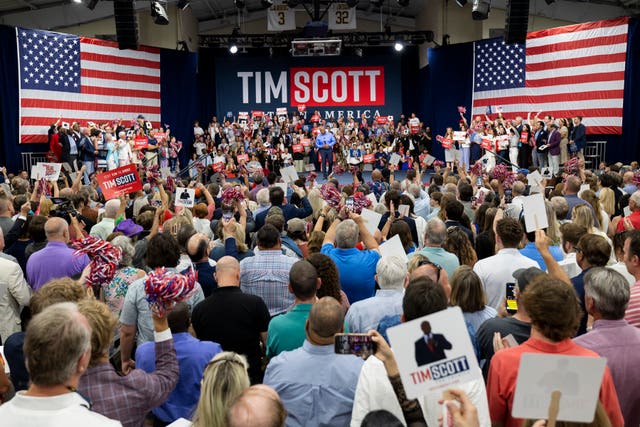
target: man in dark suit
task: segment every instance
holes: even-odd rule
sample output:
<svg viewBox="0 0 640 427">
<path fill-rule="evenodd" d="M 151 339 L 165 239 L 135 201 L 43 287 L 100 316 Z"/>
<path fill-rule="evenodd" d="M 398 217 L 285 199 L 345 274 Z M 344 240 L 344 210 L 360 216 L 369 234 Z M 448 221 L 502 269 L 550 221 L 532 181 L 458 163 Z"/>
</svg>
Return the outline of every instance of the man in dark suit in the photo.
<svg viewBox="0 0 640 427">
<path fill-rule="evenodd" d="M 548 144 L 548 132 L 544 129 L 545 125 L 543 121 L 537 121 L 534 126 L 535 149 L 532 154 L 534 166 L 541 168 L 548 166 L 547 156 Z"/>
<path fill-rule="evenodd" d="M 260 228 L 265 224 L 265 220 L 270 209 L 274 207 L 279 207 L 282 211 L 286 221 L 287 221 L 293 218 L 305 218 L 313 213 L 313 209 L 310 204 L 306 196 L 306 195 L 301 199 L 302 207 L 300 208 L 292 204 L 284 204 L 285 196 L 284 191 L 279 187 L 272 187 L 268 189 L 272 207 L 258 214 L 255 218 L 256 229 Z"/>
<path fill-rule="evenodd" d="M 61 153 L 61 161 L 69 163 L 73 168 L 77 167 L 76 166 L 76 162 L 78 155 L 78 147 L 75 140 L 72 135 L 72 131 L 67 128 L 61 128 L 59 134 L 59 141 L 62 146 Z"/>
<path fill-rule="evenodd" d="M 583 159 L 583 149 L 586 144 L 586 129 L 585 125 L 581 123 L 583 118 L 580 116 L 576 116 L 573 120 L 574 126 L 570 138 L 570 144 L 572 143 L 576 144 L 578 151 L 578 156 Z"/>
<path fill-rule="evenodd" d="M 421 366 L 445 359 L 446 357 L 444 350 L 448 350 L 452 349 L 452 344 L 441 334 L 435 334 L 431 332 L 431 327 L 429 321 L 423 321 L 421 324 L 421 328 L 424 336 L 415 342 L 415 357 L 417 365 Z"/>
</svg>

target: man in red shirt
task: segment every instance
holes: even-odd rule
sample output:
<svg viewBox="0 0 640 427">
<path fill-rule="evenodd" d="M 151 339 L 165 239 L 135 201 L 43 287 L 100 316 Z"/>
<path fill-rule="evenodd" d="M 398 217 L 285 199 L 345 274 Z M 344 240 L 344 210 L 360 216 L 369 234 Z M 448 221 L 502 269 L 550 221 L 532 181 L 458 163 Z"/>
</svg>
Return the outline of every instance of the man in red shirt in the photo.
<svg viewBox="0 0 640 427">
<path fill-rule="evenodd" d="M 634 229 L 640 229 L 640 191 L 636 191 L 630 196 L 629 201 L 629 207 L 631 211 L 630 215 L 620 219 L 617 224 L 616 229 L 616 233 L 622 232 L 626 229 L 624 225 L 624 220 L 628 219 L 632 224 Z"/>
<path fill-rule="evenodd" d="M 636 283 L 630 288 L 630 299 L 625 314 L 625 320 L 633 326 L 640 328 L 640 231 L 634 230 L 627 233 L 627 237 L 624 243 L 624 261 L 628 272 L 636 278 Z"/>
<path fill-rule="evenodd" d="M 490 414 L 493 426 L 520 427 L 523 420 L 512 417 L 513 402 L 521 356 L 525 353 L 541 353 L 576 356 L 599 357 L 597 353 L 586 349 L 574 343 L 570 338 L 576 333 L 582 313 L 575 290 L 563 282 L 546 275 L 540 275 L 529 284 L 520 299 L 531 319 L 531 338 L 519 346 L 498 351 L 491 360 L 487 386 Z M 599 397 L 613 427 L 624 427 L 624 422 L 609 367 L 606 367 L 599 393 Z"/>
</svg>

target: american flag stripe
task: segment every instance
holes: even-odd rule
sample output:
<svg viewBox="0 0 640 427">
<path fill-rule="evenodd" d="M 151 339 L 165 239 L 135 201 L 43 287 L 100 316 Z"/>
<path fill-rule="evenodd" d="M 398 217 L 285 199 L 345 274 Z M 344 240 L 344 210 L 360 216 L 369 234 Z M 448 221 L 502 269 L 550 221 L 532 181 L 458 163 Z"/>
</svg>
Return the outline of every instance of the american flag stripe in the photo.
<svg viewBox="0 0 640 427">
<path fill-rule="evenodd" d="M 141 113 L 156 127 L 161 119 L 160 84 L 160 58 L 159 49 L 143 47 L 136 51 L 128 50 L 119 50 L 116 43 L 37 30 L 29 30 L 17 28 L 17 37 L 20 59 L 20 95 L 21 117 L 20 123 L 21 143 L 47 142 L 47 128 L 61 117 L 63 121 L 78 121 L 82 127 L 90 121 L 102 123 L 121 118 L 127 123 Z M 76 79 L 64 77 L 71 71 Z M 50 56 L 53 49 L 57 53 Z M 73 62 L 68 57 L 75 58 Z M 48 86 L 43 86 L 44 80 Z"/>
<path fill-rule="evenodd" d="M 628 24 L 627 18 L 587 23 L 528 33 L 525 47 L 520 53 L 516 48 L 505 46 L 495 46 L 492 41 L 477 42 L 475 46 L 474 87 L 473 114 L 484 114 L 487 108 L 501 106 L 505 116 L 512 117 L 539 111 L 559 117 L 583 116 L 589 134 L 620 134 L 622 130 L 622 120 Z M 518 64 L 524 68 L 525 78 L 519 83 L 515 80 L 518 70 L 510 70 L 509 66 L 517 68 Z M 503 70 L 507 70 L 512 79 L 510 84 L 500 77 Z M 520 64 L 517 59 L 524 59 Z M 510 60 L 506 65 L 504 59 Z"/>
</svg>

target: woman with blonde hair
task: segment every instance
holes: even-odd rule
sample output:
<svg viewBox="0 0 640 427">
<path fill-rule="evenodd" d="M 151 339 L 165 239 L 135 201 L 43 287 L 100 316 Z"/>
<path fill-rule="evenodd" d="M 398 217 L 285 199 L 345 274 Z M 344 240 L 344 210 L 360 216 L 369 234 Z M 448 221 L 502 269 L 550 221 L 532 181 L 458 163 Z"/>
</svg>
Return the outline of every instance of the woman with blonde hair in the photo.
<svg viewBox="0 0 640 427">
<path fill-rule="evenodd" d="M 611 219 L 615 212 L 615 193 L 611 188 L 607 187 L 601 187 L 599 193 L 599 197 L 600 203 L 603 209 Z"/>
<path fill-rule="evenodd" d="M 591 206 L 587 204 L 583 204 L 574 206 L 572 213 L 572 223 L 585 227 L 588 231 L 589 234 L 593 234 L 601 236 L 606 240 L 611 248 L 610 265 L 616 262 L 615 254 L 613 250 L 613 244 L 610 238 L 603 232 L 596 227 L 595 226 L 595 222 Z"/>
<path fill-rule="evenodd" d="M 205 368 L 201 386 L 200 398 L 193 419 L 192 427 L 227 427 L 226 415 L 229 408 L 235 399 L 246 389 L 250 386 L 250 382 L 247 370 L 248 364 L 245 357 L 233 352 L 221 352 L 214 357 Z"/>
<path fill-rule="evenodd" d="M 592 206 L 597 219 L 599 224 L 599 228 L 603 233 L 607 232 L 609 225 L 610 219 L 607 213 L 601 205 L 599 198 L 594 191 L 590 190 L 584 190 L 580 195 L 581 198 L 586 201 Z"/>
</svg>

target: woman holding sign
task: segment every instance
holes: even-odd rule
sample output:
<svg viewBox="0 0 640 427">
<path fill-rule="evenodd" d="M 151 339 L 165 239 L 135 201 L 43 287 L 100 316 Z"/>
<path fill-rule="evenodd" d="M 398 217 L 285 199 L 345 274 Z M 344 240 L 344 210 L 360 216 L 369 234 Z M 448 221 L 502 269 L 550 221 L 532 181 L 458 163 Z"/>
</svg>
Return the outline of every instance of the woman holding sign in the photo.
<svg viewBox="0 0 640 427">
<path fill-rule="evenodd" d="M 450 126 L 446 130 L 445 136 L 440 138 L 440 142 L 445 152 L 445 160 L 447 167 L 453 170 L 453 164 L 456 159 L 457 150 L 454 144 L 453 134 L 453 130 Z"/>
<path fill-rule="evenodd" d="M 518 157 L 518 164 L 520 168 L 528 168 L 530 164 L 530 161 L 533 142 L 531 129 L 529 124 L 523 124 L 522 129 L 520 133 L 520 137 L 519 141 L 520 143 Z"/>
</svg>

